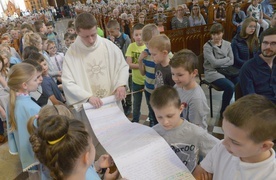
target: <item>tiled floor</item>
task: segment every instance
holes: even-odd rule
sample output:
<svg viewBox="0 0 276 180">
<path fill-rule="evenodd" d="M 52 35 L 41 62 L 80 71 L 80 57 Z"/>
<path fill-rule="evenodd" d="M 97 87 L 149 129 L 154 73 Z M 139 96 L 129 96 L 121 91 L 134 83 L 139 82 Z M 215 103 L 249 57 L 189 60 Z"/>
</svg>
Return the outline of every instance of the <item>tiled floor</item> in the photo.
<svg viewBox="0 0 276 180">
<path fill-rule="evenodd" d="M 28 174 L 24 173 L 21 173 L 22 171 L 18 156 L 11 155 L 8 150 L 8 144 L 7 142 L 3 144 L 0 144 L 0 179 L 2 180 L 19 179 L 19 180 L 28 179 Z M 212 94 L 213 104 L 213 109 L 214 115 L 212 119 L 209 115 L 208 122 L 208 123 L 211 128 L 209 130 L 211 134 L 214 131 L 220 133 L 221 129 L 217 127 L 213 128 L 217 121 L 218 117 L 219 108 L 220 108 L 222 92 L 220 92 L 213 90 L 213 96 Z M 56 24 L 56 29 L 57 33 L 63 37 L 64 32 L 67 26 L 69 19 L 65 19 L 60 21 Z M 146 120 L 148 112 L 147 106 L 145 100 L 145 98 L 143 98 L 141 110 L 142 115 L 141 118 L 140 123 L 147 125 L 149 124 Z M 208 88 L 204 85 L 202 85 L 202 87 L 204 91 L 207 98 L 208 103 L 209 101 L 209 92 Z"/>
</svg>

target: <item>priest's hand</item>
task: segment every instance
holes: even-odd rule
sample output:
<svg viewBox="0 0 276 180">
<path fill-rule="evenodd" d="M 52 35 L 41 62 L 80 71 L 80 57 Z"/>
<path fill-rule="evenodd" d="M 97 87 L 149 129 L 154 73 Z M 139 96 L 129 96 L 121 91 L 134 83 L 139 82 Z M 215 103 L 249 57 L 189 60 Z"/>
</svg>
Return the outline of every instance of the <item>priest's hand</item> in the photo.
<svg viewBox="0 0 276 180">
<path fill-rule="evenodd" d="M 96 108 L 100 108 L 103 104 L 103 103 L 100 98 L 92 96 L 89 98 L 89 103 L 95 107 Z"/>
<path fill-rule="evenodd" d="M 126 87 L 125 86 L 121 86 L 117 88 L 115 92 L 115 95 L 116 99 L 121 101 L 122 100 L 126 98 Z"/>
</svg>

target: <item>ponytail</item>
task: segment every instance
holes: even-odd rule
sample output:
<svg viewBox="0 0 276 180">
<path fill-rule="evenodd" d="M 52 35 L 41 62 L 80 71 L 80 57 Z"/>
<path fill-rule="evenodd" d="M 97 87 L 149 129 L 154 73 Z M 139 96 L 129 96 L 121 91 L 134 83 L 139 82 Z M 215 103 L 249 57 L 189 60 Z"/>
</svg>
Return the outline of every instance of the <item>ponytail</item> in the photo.
<svg viewBox="0 0 276 180">
<path fill-rule="evenodd" d="M 15 116 L 15 112 L 14 114 L 15 109 L 16 93 L 13 89 L 10 89 L 10 96 L 9 100 L 10 98 L 9 109 L 9 119 L 10 127 L 10 131 L 13 131 L 17 129 L 16 125 Z"/>
<path fill-rule="evenodd" d="M 10 130 L 13 131 L 17 129 L 16 125 L 15 114 L 16 92 L 18 92 L 22 91 L 22 84 L 29 81 L 31 77 L 35 75 L 36 70 L 34 66 L 26 63 L 21 63 L 14 65 L 10 70 L 8 76 L 8 86 L 10 89 L 10 97 L 9 112 L 9 116 Z"/>
</svg>

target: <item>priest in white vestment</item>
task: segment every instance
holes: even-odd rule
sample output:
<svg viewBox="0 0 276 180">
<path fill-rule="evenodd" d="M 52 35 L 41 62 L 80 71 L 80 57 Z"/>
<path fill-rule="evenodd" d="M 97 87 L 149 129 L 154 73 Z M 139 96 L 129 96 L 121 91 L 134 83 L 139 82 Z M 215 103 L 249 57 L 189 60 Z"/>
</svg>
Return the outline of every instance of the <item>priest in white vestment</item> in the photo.
<svg viewBox="0 0 276 180">
<path fill-rule="evenodd" d="M 91 134 L 92 132 L 93 143 L 98 151 L 97 155 L 103 154 L 97 148 L 99 143 L 90 127 L 89 122 L 82 108 L 82 103 L 88 102 L 92 104 L 93 106 L 98 108 L 102 106 L 102 101 L 99 99 L 105 97 L 115 94 L 116 97 L 119 103 L 126 97 L 126 90 L 129 74 L 129 68 L 120 49 L 112 42 L 97 35 L 97 22 L 93 15 L 88 13 L 82 13 L 75 19 L 75 28 L 78 36 L 74 43 L 70 47 L 67 52 L 63 63 L 62 80 L 63 88 L 68 106 L 73 106 L 76 112 L 75 114 L 77 118 L 83 121 Z"/>
</svg>

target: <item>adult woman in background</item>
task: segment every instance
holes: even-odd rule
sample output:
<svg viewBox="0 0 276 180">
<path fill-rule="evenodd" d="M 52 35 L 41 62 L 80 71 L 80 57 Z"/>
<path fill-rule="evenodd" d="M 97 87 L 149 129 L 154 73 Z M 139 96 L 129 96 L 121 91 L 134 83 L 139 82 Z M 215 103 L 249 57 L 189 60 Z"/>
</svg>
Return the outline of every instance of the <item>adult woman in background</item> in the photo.
<svg viewBox="0 0 276 180">
<path fill-rule="evenodd" d="M 172 30 L 173 29 L 178 29 L 185 28 L 190 26 L 189 24 L 189 20 L 187 16 L 185 16 L 185 13 L 188 9 L 186 5 L 185 4 L 185 8 L 184 9 L 183 5 L 178 5 L 176 12 L 176 16 L 172 18 L 171 23 Z"/>
<path fill-rule="evenodd" d="M 204 57 L 204 70 L 205 78 L 208 82 L 212 83 L 224 91 L 223 93 L 222 100 L 222 104 L 220 112 L 220 118 L 222 118 L 222 114 L 226 107 L 229 105 L 234 91 L 235 85 L 238 81 L 238 77 L 233 78 L 227 77 L 217 71 L 216 68 L 232 66 L 234 62 L 234 58 L 230 42 L 223 40 L 224 29 L 222 25 L 219 23 L 217 23 L 212 25 L 210 29 L 211 39 L 205 43 L 203 47 Z"/>
<path fill-rule="evenodd" d="M 249 17 L 242 23 L 241 32 L 235 35 L 235 36 L 232 40 L 231 46 L 233 51 L 234 57 L 234 66 L 240 69 L 245 62 L 246 61 L 254 57 L 252 56 L 257 52 L 258 48 L 258 40 L 256 30 L 257 25 L 257 21 L 255 18 Z"/>
</svg>

